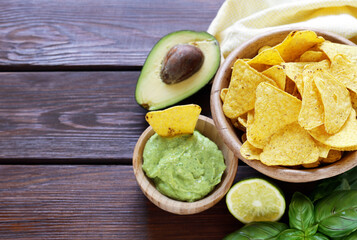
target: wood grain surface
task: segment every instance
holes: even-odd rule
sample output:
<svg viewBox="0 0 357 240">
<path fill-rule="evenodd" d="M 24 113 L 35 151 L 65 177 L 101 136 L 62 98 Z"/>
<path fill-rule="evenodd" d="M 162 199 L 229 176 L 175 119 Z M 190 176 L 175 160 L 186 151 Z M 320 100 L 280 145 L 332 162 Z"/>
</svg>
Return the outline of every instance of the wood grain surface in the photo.
<svg viewBox="0 0 357 240">
<path fill-rule="evenodd" d="M 136 181 L 131 165 L 134 146 L 147 125 L 144 118 L 146 111 L 136 104 L 134 95 L 136 82 L 147 55 L 155 43 L 166 34 L 173 31 L 187 29 L 205 32 L 224 0 L 187 0 L 177 1 L 155 0 L 63 0 L 59 1 L 37 0 L 22 1 L 18 0 L 0 1 L 0 207 L 0 239 L 131 239 L 220 239 L 243 225 L 228 212 L 224 198 L 213 207 L 199 214 L 183 216 L 176 215 L 163 211 L 150 202 L 141 191 Z M 197 93 L 178 104 L 196 103 L 202 107 L 202 115 L 211 116 L 209 99 L 212 85 L 208 85 Z M 308 194 L 316 183 L 295 184 L 272 180 L 283 190 L 288 202 L 295 190 Z M 248 177 L 265 177 L 254 169 L 240 162 L 235 182 Z M 282 220 L 287 221 L 286 213 Z"/>
<path fill-rule="evenodd" d="M 89 66 L 93 69 L 122 69 L 129 66 L 138 68 L 142 66 L 148 53 L 156 42 L 167 33 L 179 30 L 188 30 L 205 31 L 216 14 L 224 0 L 207 1 L 199 0 L 187 0 L 177 1 L 155 0 L 146 1 L 140 0 L 123 1 L 111 0 L 100 1 L 92 0 L 64 0 L 58 1 L 36 0 L 27 1 L 13 0 L 11 1 L 0 1 L 0 70 L 6 71 L 10 70 L 76 69 L 81 69 L 85 66 Z"/>
<path fill-rule="evenodd" d="M 1 239 L 141 239 L 219 239 L 242 226 L 240 222 L 230 215 L 223 199 L 214 207 L 199 214 L 183 216 L 175 215 L 164 211 L 154 205 L 144 196 L 136 182 L 131 166 L 115 165 L 8 165 L 2 165 L 0 169 L 0 233 Z M 238 167 L 238 172 L 235 181 L 248 177 L 260 176 L 262 175 L 248 166 Z M 285 189 L 286 198 L 290 199 L 291 195 L 297 189 L 298 185 L 275 181 L 278 186 Z M 305 193 L 310 191 L 313 183 L 298 186 L 303 188 Z"/>
<path fill-rule="evenodd" d="M 146 110 L 140 107 L 135 101 L 135 84 L 140 72 L 129 72 L 121 71 L 119 72 L 34 72 L 12 73 L 0 73 L 0 162 L 12 162 L 16 159 L 24 163 L 39 162 L 49 163 L 60 162 L 89 162 L 104 163 L 113 162 L 130 164 L 135 144 L 141 134 L 148 125 L 144 117 Z M 183 104 L 192 102 L 201 105 L 203 109 L 202 114 L 210 115 L 209 100 L 210 84 L 194 96 L 180 103 Z"/>
</svg>

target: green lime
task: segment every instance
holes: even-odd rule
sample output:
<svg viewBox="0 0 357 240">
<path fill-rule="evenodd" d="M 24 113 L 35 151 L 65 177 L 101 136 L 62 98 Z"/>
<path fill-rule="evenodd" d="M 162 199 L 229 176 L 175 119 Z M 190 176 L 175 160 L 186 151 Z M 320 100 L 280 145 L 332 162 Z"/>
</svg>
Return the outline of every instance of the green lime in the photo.
<svg viewBox="0 0 357 240">
<path fill-rule="evenodd" d="M 260 221 L 276 221 L 280 219 L 284 213 L 286 205 L 284 197 L 278 188 L 266 180 L 258 178 L 252 178 L 240 181 L 230 188 L 226 196 L 226 204 L 231 214 L 236 218 L 243 223 L 246 223 Z"/>
</svg>

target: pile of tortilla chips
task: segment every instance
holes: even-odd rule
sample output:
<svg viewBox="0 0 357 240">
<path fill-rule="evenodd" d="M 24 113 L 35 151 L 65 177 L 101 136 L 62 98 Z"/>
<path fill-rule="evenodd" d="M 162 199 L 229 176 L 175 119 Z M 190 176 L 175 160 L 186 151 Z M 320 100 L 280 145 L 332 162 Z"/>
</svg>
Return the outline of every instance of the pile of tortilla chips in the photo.
<svg viewBox="0 0 357 240">
<path fill-rule="evenodd" d="M 280 44 L 270 47 L 265 45 L 253 59 L 238 59 L 234 64 L 230 83 L 228 88 L 222 89 L 221 94 L 224 115 L 231 119 L 233 125 L 243 131 L 241 153 L 246 159 L 258 160 L 267 165 L 316 167 L 322 164 L 329 164 L 340 159 L 344 151 L 352 151 L 357 150 L 357 121 L 356 117 L 357 103 L 357 46 L 351 46 L 329 42 L 312 31 L 292 31 Z"/>
</svg>

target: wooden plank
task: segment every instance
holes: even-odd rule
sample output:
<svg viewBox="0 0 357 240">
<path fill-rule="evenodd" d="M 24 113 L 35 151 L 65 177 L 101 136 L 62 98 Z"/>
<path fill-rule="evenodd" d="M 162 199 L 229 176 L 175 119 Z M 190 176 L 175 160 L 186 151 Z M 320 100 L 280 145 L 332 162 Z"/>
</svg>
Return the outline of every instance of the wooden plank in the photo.
<svg viewBox="0 0 357 240">
<path fill-rule="evenodd" d="M 165 212 L 154 205 L 143 195 L 136 182 L 131 166 L 115 165 L 39 165 L 35 166 L 21 165 L 12 166 L 2 165 L 0 169 L 0 236 L 5 239 L 144 239 L 219 239 L 242 226 L 227 210 L 224 199 L 210 209 L 198 214 L 186 216 L 180 216 Z M 315 183 L 303 184 L 291 184 L 278 181 L 274 181 L 284 192 L 288 201 L 293 192 L 298 190 L 307 193 L 312 189 Z M 259 173 L 247 166 L 239 166 L 236 181 L 253 176 L 262 177 Z"/>
<path fill-rule="evenodd" d="M 50 163 L 61 162 L 87 162 L 106 163 L 110 162 L 125 163 L 131 163 L 132 153 L 137 140 L 143 131 L 148 126 L 144 118 L 146 111 L 137 104 L 134 97 L 135 87 L 139 72 L 27 72 L 22 73 L 0 73 L 0 162 L 5 163 L 21 162 L 25 163 L 38 162 Z M 194 103 L 201 105 L 203 109 L 202 114 L 209 116 L 210 112 L 209 105 L 210 84 L 196 94 L 179 104 Z"/>
<path fill-rule="evenodd" d="M 55 1 L 37 0 L 27 1 L 13 0 L 11 1 L 0 1 L 0 43 L 1 47 L 0 54 L 0 70 L 4 71 L 24 69 L 28 70 L 50 69 L 76 69 L 90 65 L 92 69 L 115 69 L 121 66 L 141 67 L 149 51 L 160 38 L 169 32 L 186 29 L 201 31 L 206 31 L 224 0 L 209 1 L 191 0 L 174 1 L 158 0 L 143 1 L 139 0 L 126 1 L 108 0 L 104 1 L 90 0 L 82 0 L 78 1 L 68 0 Z"/>
</svg>

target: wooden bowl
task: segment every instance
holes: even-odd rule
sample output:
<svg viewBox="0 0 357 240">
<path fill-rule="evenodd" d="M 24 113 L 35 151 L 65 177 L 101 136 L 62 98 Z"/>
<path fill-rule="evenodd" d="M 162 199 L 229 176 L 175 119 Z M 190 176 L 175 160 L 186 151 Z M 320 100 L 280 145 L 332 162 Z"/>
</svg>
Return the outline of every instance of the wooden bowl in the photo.
<svg viewBox="0 0 357 240">
<path fill-rule="evenodd" d="M 200 115 L 196 127 L 196 129 L 211 140 L 214 141 L 222 152 L 225 160 L 226 169 L 222 177 L 221 183 L 217 185 L 211 193 L 202 199 L 194 202 L 185 202 L 172 199 L 160 193 L 156 188 L 153 182 L 146 175 L 142 169 L 143 157 L 143 152 L 146 142 L 155 133 L 150 125 L 141 135 L 135 147 L 133 157 L 133 167 L 137 182 L 143 192 L 150 201 L 163 210 L 173 213 L 183 215 L 199 213 L 211 207 L 224 197 L 231 186 L 236 175 L 238 164 L 238 160 L 233 153 L 225 144 L 219 134 L 217 129 L 214 124 L 213 120 L 204 116 Z"/>
<path fill-rule="evenodd" d="M 352 168 L 357 165 L 357 151 L 351 152 L 345 152 L 342 159 L 332 164 L 311 169 L 294 169 L 286 167 L 276 166 L 267 166 L 256 160 L 249 160 L 244 158 L 240 153 L 240 149 L 242 143 L 237 135 L 236 129 L 228 118 L 225 117 L 222 108 L 222 103 L 220 97 L 220 92 L 222 88 L 228 88 L 231 76 L 233 63 L 239 58 L 253 58 L 257 53 L 259 48 L 268 45 L 273 46 L 279 43 L 293 30 L 304 30 L 302 29 L 279 29 L 281 30 L 272 31 L 262 35 L 257 36 L 243 44 L 233 51 L 224 62 L 219 69 L 215 77 L 212 87 L 210 100 L 212 116 L 220 134 L 224 141 L 237 157 L 253 168 L 270 177 L 287 182 L 309 182 L 331 177 L 342 173 Z M 324 38 L 333 42 L 351 45 L 355 45 L 354 43 L 342 37 L 332 33 L 311 29 Z"/>
</svg>

